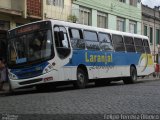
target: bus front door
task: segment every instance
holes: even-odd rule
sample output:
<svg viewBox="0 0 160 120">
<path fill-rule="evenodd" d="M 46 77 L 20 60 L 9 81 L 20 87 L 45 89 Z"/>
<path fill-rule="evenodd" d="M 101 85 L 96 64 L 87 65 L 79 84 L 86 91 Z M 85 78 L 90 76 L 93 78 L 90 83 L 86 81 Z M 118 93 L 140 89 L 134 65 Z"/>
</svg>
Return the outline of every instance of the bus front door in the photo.
<svg viewBox="0 0 160 120">
<path fill-rule="evenodd" d="M 57 77 L 58 81 L 64 81 L 71 78 L 68 77 L 71 76 L 70 73 L 70 69 L 69 67 L 65 67 L 65 65 L 69 63 L 71 56 L 71 50 L 70 46 L 67 32 L 65 27 L 59 26 L 55 26 L 54 29 L 54 37 L 56 49 L 56 58 L 55 56 L 56 62 L 56 66 L 55 66 L 57 69 L 58 79 Z"/>
</svg>

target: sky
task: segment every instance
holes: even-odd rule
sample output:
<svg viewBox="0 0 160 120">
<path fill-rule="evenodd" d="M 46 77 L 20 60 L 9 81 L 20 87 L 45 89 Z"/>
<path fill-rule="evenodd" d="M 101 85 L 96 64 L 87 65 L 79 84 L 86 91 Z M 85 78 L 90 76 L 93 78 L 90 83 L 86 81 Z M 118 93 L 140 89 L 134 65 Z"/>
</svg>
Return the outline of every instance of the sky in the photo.
<svg viewBox="0 0 160 120">
<path fill-rule="evenodd" d="M 141 0 L 142 2 L 142 4 L 147 5 L 152 8 L 154 8 L 154 6 L 160 6 L 160 0 Z"/>
</svg>

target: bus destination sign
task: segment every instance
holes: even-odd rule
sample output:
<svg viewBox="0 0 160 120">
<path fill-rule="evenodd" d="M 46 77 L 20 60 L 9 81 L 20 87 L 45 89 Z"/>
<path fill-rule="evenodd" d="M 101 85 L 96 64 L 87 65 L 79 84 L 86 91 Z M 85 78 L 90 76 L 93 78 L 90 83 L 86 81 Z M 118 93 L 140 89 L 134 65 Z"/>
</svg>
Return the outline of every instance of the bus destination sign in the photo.
<svg viewBox="0 0 160 120">
<path fill-rule="evenodd" d="M 19 29 L 17 29 L 17 34 L 20 34 L 32 31 L 40 29 L 40 25 L 36 24 L 32 24 L 34 25 L 30 25 L 28 26 L 22 27 Z"/>
</svg>

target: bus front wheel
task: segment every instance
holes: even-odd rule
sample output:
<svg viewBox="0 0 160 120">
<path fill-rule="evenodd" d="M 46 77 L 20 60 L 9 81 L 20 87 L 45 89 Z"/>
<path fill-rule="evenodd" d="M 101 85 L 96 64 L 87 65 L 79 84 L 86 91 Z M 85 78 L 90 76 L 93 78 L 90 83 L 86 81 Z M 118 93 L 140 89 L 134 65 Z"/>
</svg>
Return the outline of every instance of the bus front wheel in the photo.
<svg viewBox="0 0 160 120">
<path fill-rule="evenodd" d="M 11 85 L 10 80 L 9 81 L 9 94 L 12 94 L 10 95 L 14 94 L 14 91 Z"/>
<path fill-rule="evenodd" d="M 85 73 L 85 71 L 83 69 L 79 68 L 77 70 L 77 79 L 78 80 L 74 81 L 74 87 L 78 89 L 81 89 L 86 87 L 87 82 L 88 78 L 87 77 L 87 73 Z"/>
<path fill-rule="evenodd" d="M 130 69 L 130 77 L 126 78 L 125 77 L 123 81 L 124 83 L 125 84 L 131 84 L 136 82 L 137 80 L 137 71 L 135 67 L 133 66 L 131 66 Z"/>
</svg>

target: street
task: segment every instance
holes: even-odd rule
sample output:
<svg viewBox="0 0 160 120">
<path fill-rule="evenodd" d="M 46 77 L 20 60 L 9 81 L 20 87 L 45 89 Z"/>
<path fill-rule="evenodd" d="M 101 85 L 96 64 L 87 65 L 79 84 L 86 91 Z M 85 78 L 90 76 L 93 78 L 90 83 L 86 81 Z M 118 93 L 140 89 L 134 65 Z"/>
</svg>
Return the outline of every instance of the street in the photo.
<svg viewBox="0 0 160 120">
<path fill-rule="evenodd" d="M 21 115 L 21 117 L 25 116 L 26 114 L 31 115 L 45 115 L 40 117 L 41 118 L 45 117 L 48 119 L 47 115 L 51 117 L 51 118 L 55 115 L 57 119 L 71 119 L 75 117 L 79 117 L 80 118 L 84 115 L 88 115 L 88 120 L 90 115 L 90 117 L 96 119 L 107 119 L 105 115 L 120 114 L 139 114 L 143 115 L 150 114 L 160 114 L 160 80 L 156 79 L 156 80 L 141 79 L 135 84 L 124 85 L 122 82 L 114 82 L 107 86 L 99 87 L 95 87 L 94 84 L 90 84 L 86 89 L 75 89 L 71 86 L 59 87 L 55 91 L 45 92 L 38 92 L 34 90 L 26 91 L 21 91 L 16 93 L 12 95 L 6 94 L 0 94 L 0 113 L 2 113 L 2 117 L 8 115 L 16 115 Z M 100 114 L 99 118 L 95 118 Z M 155 119 L 159 118 L 158 115 Z"/>
</svg>

